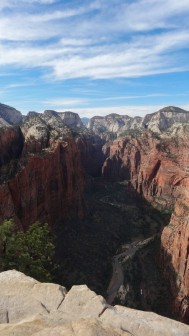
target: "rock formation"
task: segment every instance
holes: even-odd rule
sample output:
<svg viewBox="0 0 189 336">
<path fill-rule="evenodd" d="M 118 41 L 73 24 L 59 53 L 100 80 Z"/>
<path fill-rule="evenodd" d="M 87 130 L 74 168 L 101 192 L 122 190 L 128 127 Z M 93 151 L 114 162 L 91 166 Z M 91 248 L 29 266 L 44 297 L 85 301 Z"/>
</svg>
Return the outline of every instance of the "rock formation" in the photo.
<svg viewBox="0 0 189 336">
<path fill-rule="evenodd" d="M 189 113 L 186 111 L 176 107 L 170 106 L 151 114 L 147 114 L 144 118 L 140 117 L 135 117 L 133 118 L 126 115 L 111 114 L 104 117 L 95 116 L 88 121 L 87 126 L 88 128 L 97 134 L 102 138 L 106 140 L 113 140 L 120 136 L 125 136 L 131 134 L 138 135 L 143 132 L 147 129 L 159 134 L 163 132 L 168 130 L 171 126 L 177 123 L 185 123 L 189 122 Z"/>
<path fill-rule="evenodd" d="M 132 118 L 126 115 L 111 114 L 104 117 L 97 116 L 93 117 L 89 120 L 87 124 L 87 128 L 107 141 L 109 140 L 113 140 L 118 136 L 124 132 L 128 130 L 133 130 L 140 129 L 142 126 L 142 119 L 143 118 L 139 117 Z"/>
<path fill-rule="evenodd" d="M 22 121 L 22 115 L 20 111 L 19 111 L 14 108 L 7 105 L 3 104 L 0 103 L 0 126 L 3 125 L 8 126 L 6 125 L 11 125 L 20 124 Z"/>
<path fill-rule="evenodd" d="M 112 307 L 108 305 L 102 296 L 97 295 L 84 285 L 78 286 L 73 286 L 71 290 L 67 293 L 65 288 L 56 284 L 46 283 L 41 283 L 16 271 L 12 270 L 0 274 L 0 335 L 3 336 L 44 336 L 48 335 L 57 336 L 87 336 L 91 335 L 112 336 L 127 336 L 131 335 L 136 336 L 177 336 L 187 336 L 189 332 L 189 327 L 183 324 L 157 315 L 149 312 L 144 312 L 118 306 Z"/>
<path fill-rule="evenodd" d="M 161 243 L 160 260 L 161 266 L 164 271 L 165 279 L 169 282 L 171 290 L 173 294 L 174 300 L 173 299 L 172 309 L 175 317 L 179 316 L 181 321 L 188 323 L 189 321 L 189 224 L 188 219 L 189 205 L 189 178 L 185 178 L 182 182 L 182 193 L 176 202 L 173 213 L 171 217 L 170 222 L 168 226 L 164 228 L 161 237 Z"/>
<path fill-rule="evenodd" d="M 189 192 L 189 173 L 188 168 L 189 164 L 188 127 L 182 128 L 183 132 L 178 137 L 178 129 L 180 125 L 170 132 L 177 135 L 170 138 L 169 134 L 158 137 L 151 132 L 146 132 L 140 137 L 136 138 L 132 137 L 119 139 L 115 140 L 110 147 L 110 154 L 103 166 L 103 173 L 104 177 L 112 180 L 128 179 L 136 190 L 155 206 L 161 210 L 172 214 L 170 222 L 168 226 L 164 228 L 161 237 L 161 245 L 160 260 L 164 273 L 165 277 L 169 283 L 174 298 L 173 307 L 174 312 L 185 322 L 189 321 L 189 260 L 188 256 L 189 252 L 188 198 Z"/>
<path fill-rule="evenodd" d="M 30 112 L 21 125 L 21 127 L 13 126 L 4 126 L 0 128 L 0 219 L 1 223 L 6 218 L 14 218 L 16 222 L 26 227 L 37 220 L 51 224 L 60 218 L 64 218 L 69 215 L 82 217 L 85 210 L 83 193 L 84 181 L 84 176 L 86 172 L 92 175 L 99 174 L 99 162 L 102 162 L 101 140 L 85 128 L 77 114 L 69 112 L 61 113 L 57 113 L 54 111 L 45 111 L 43 115 L 35 112 Z"/>
<path fill-rule="evenodd" d="M 154 132 L 160 133 L 165 131 L 169 129 L 171 126 L 176 124 L 177 123 L 185 123 L 189 122 L 189 113 L 186 111 L 177 107 L 171 106 L 162 109 L 156 112 L 151 114 L 147 114 L 143 119 L 143 120 L 142 124 L 144 128 L 148 128 L 150 130 Z"/>
<path fill-rule="evenodd" d="M 0 168 L 5 165 L 9 163 L 11 160 L 15 160 L 19 158 L 22 152 L 23 148 L 24 139 L 21 131 L 19 127 L 15 126 L 11 126 L 13 127 L 6 127 L 0 128 Z M 1 175 L 0 179 L 2 179 Z"/>
<path fill-rule="evenodd" d="M 138 117 L 133 118 L 114 114 L 104 117 L 95 117 L 90 119 L 86 128 L 76 113 L 68 112 L 59 112 L 48 110 L 43 113 L 31 112 L 23 118 L 20 112 L 0 103 L 0 223 L 6 218 L 14 218 L 18 225 L 25 228 L 37 220 L 53 225 L 56 220 L 69 217 L 83 218 L 85 211 L 85 205 L 84 188 L 87 175 L 94 177 L 99 177 L 103 164 L 102 173 L 104 178 L 111 181 L 128 180 L 135 190 L 149 202 L 160 210 L 172 214 L 169 225 L 163 228 L 161 239 L 161 249 L 158 260 L 162 267 L 165 279 L 169 283 L 173 296 L 172 311 L 184 322 L 189 322 L 189 277 L 188 272 L 189 264 L 189 231 L 188 218 L 189 172 L 188 168 L 189 162 L 189 112 L 173 107 L 168 107 L 142 118 Z M 91 334 L 96 326 L 101 333 L 106 335 L 108 331 L 96 320 L 91 325 Z M 118 322 L 118 330 L 113 333 L 121 336 L 120 326 Z M 72 333 L 70 325 L 66 331 Z M 111 139 L 117 139 L 111 143 Z"/>
</svg>

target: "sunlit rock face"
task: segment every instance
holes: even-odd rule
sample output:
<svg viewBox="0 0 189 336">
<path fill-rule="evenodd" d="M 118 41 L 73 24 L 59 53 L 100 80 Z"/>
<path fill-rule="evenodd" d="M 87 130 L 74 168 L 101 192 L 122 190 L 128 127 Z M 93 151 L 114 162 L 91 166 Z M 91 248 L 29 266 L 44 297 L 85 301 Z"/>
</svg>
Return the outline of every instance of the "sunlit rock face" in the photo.
<svg viewBox="0 0 189 336">
<path fill-rule="evenodd" d="M 21 123 L 22 121 L 22 116 L 21 112 L 12 107 L 8 106 L 9 105 L 1 104 L 0 102 L 0 126 L 17 125 Z"/>
<path fill-rule="evenodd" d="M 69 217 L 84 218 L 86 210 L 84 192 L 86 176 L 95 177 L 101 175 L 101 165 L 103 178 L 113 181 L 122 180 L 129 180 L 135 190 L 153 205 L 172 214 L 169 225 L 163 229 L 161 237 L 161 248 L 158 259 L 163 270 L 165 279 L 169 283 L 173 296 L 172 310 L 183 322 L 188 322 L 189 318 L 188 267 L 188 256 L 189 252 L 188 241 L 188 211 L 189 147 L 189 135 L 188 112 L 174 107 L 168 107 L 142 118 L 138 117 L 134 118 L 113 114 L 106 117 L 95 117 L 90 120 L 86 128 L 77 114 L 70 112 L 59 112 L 48 110 L 42 114 L 35 112 L 30 112 L 26 117 L 22 117 L 20 112 L 1 104 L 0 109 L 0 222 L 7 218 L 13 218 L 20 227 L 27 227 L 37 220 L 53 225 L 59 218 L 64 219 Z M 113 142 L 109 141 L 116 138 Z"/>
<path fill-rule="evenodd" d="M 148 128 L 150 130 L 154 132 L 160 133 L 165 131 L 169 129 L 172 125 L 174 125 L 178 123 L 188 123 L 189 121 L 189 113 L 186 111 L 177 107 L 171 106 L 162 109 L 157 112 L 150 114 L 146 115 L 143 119 L 143 120 L 142 124 L 144 128 Z"/>
<path fill-rule="evenodd" d="M 179 124 L 171 128 L 169 133 L 158 136 L 151 132 L 147 132 L 139 137 L 128 137 L 115 140 L 110 146 L 109 151 L 109 155 L 103 165 L 102 172 L 104 177 L 114 181 L 128 179 L 136 190 L 155 206 L 167 212 L 172 213 L 169 225 L 162 230 L 161 240 L 160 263 L 164 271 L 164 275 L 170 286 L 173 296 L 172 310 L 182 321 L 189 322 L 189 263 L 189 236 L 188 207 L 189 201 L 188 197 L 189 193 L 189 138 L 188 125 L 183 126 Z M 108 148 L 105 148 L 106 153 Z"/>
<path fill-rule="evenodd" d="M 142 128 L 142 119 L 141 117 L 137 117 L 133 118 L 126 115 L 111 114 L 104 117 L 97 116 L 90 119 L 86 125 L 88 129 L 92 131 L 103 139 L 107 140 L 105 141 L 113 140 L 123 133 L 124 132 L 132 129 L 133 130 Z"/>
<path fill-rule="evenodd" d="M 23 226 L 27 226 L 37 220 L 51 224 L 60 218 L 65 218 L 69 216 L 83 217 L 85 212 L 85 205 L 83 193 L 84 183 L 84 178 L 87 173 L 95 176 L 99 174 L 102 163 L 102 143 L 99 137 L 89 132 L 82 123 L 78 115 L 72 112 L 58 113 L 54 111 L 45 111 L 43 115 L 35 112 L 31 112 L 25 117 L 21 127 L 13 126 L 3 126 L 0 130 L 0 165 L 1 173 L 0 196 L 0 219 L 1 223 L 5 218 L 13 218 Z"/>
<path fill-rule="evenodd" d="M 5 336 L 19 335 L 20 336 L 41 336 L 45 335 L 60 336 L 64 335 L 77 336 L 95 336 L 99 335 L 104 336 L 127 336 L 131 335 L 136 336 L 173 336 L 178 335 L 183 336 L 187 336 L 189 332 L 189 327 L 184 324 L 165 318 L 153 313 L 139 311 L 119 306 L 112 307 L 108 305 L 102 296 L 97 295 L 85 285 L 77 286 L 73 286 L 68 293 L 64 287 L 55 284 L 47 283 L 41 283 L 32 278 L 26 276 L 22 273 L 12 270 L 0 273 L 0 293 L 1 297 L 0 304 L 0 335 Z"/>
<path fill-rule="evenodd" d="M 87 124 L 87 128 L 107 141 L 113 140 L 121 136 L 126 136 L 131 134 L 138 135 L 143 132 L 147 129 L 153 132 L 160 134 L 167 131 L 172 126 L 176 124 L 189 122 L 189 113 L 186 111 L 176 107 L 170 106 L 162 109 L 152 114 L 148 114 L 144 117 L 135 117 L 133 118 L 127 115 L 110 114 L 104 117 L 96 116 L 90 119 Z"/>
</svg>

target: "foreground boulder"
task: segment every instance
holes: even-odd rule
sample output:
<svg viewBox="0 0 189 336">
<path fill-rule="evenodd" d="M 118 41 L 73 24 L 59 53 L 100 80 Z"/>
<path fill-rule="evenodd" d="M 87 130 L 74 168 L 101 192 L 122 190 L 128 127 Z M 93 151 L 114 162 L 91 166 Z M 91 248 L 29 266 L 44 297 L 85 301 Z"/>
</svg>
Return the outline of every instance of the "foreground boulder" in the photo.
<svg viewBox="0 0 189 336">
<path fill-rule="evenodd" d="M 129 335 L 138 336 L 185 336 L 189 335 L 189 327 L 181 323 L 157 315 L 153 313 L 140 311 L 118 306 L 113 307 L 108 305 L 104 299 L 90 290 L 85 285 L 79 286 L 73 286 L 71 290 L 67 293 L 64 287 L 54 284 L 41 283 L 15 270 L 0 273 L 0 336 L 60 336 L 64 335 L 69 336 L 125 336 Z"/>
</svg>

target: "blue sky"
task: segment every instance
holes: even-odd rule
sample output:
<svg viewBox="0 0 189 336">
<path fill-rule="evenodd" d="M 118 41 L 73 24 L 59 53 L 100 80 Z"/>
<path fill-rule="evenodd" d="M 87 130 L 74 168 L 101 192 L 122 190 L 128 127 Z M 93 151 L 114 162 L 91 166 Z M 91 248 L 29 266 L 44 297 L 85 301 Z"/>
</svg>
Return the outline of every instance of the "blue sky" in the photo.
<svg viewBox="0 0 189 336">
<path fill-rule="evenodd" d="M 165 105 L 175 105 L 189 110 L 189 6 L 189 0 L 58 0 L 0 0 L 0 102 L 13 106 L 25 113 L 30 110 L 41 112 L 46 109 L 54 109 L 60 111 L 71 110 L 77 112 L 82 116 L 104 115 L 112 112 L 131 115 L 143 115 L 157 110 Z"/>
</svg>

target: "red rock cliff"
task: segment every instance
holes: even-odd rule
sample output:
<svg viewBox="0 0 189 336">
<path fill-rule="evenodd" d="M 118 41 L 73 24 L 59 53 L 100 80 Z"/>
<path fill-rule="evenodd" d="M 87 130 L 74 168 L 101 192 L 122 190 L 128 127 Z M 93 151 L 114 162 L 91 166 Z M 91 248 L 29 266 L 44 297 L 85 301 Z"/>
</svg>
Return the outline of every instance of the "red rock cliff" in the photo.
<svg viewBox="0 0 189 336">
<path fill-rule="evenodd" d="M 22 133 L 19 127 L 16 126 L 12 127 L 4 127 L 0 128 L 0 167 L 10 162 L 11 160 L 16 159 L 19 157 L 22 151 L 24 141 Z"/>
<path fill-rule="evenodd" d="M 49 224 L 53 224 L 56 219 L 65 217 L 68 215 L 74 215 L 83 216 L 84 209 L 83 192 L 83 170 L 81 164 L 80 154 L 74 140 L 70 136 L 69 138 L 52 143 L 51 146 L 37 153 L 25 155 L 17 159 L 16 170 L 13 177 L 11 177 L 6 181 L 1 181 L 0 188 L 0 223 L 6 218 L 14 218 L 17 223 L 27 226 L 37 220 L 48 222 Z M 4 143 L 10 144 L 12 134 L 9 130 L 7 134 L 7 139 Z M 2 167 L 3 171 L 9 172 L 12 161 L 7 165 Z"/>
<path fill-rule="evenodd" d="M 172 293 L 174 293 L 173 310 L 175 316 L 179 316 L 182 322 L 189 323 L 189 178 L 185 178 L 181 183 L 182 191 L 182 195 L 176 202 L 172 216 L 169 225 L 164 228 L 161 237 L 161 247 L 160 262 L 163 267 L 164 273 L 165 278 L 169 281 L 171 288 Z"/>
<path fill-rule="evenodd" d="M 189 219 L 188 215 L 189 207 L 189 144 L 189 136 L 177 137 L 172 137 L 156 138 L 151 133 L 147 133 L 138 138 L 128 138 L 115 140 L 110 147 L 110 154 L 103 166 L 102 172 L 104 177 L 113 180 L 126 179 L 130 180 L 134 188 L 149 201 L 156 205 L 169 211 L 174 208 L 174 210 L 169 225 L 163 229 L 161 237 L 161 246 L 160 259 L 164 272 L 164 276 L 169 282 L 174 297 L 173 310 L 180 319 L 189 323 L 189 256 Z"/>
</svg>

